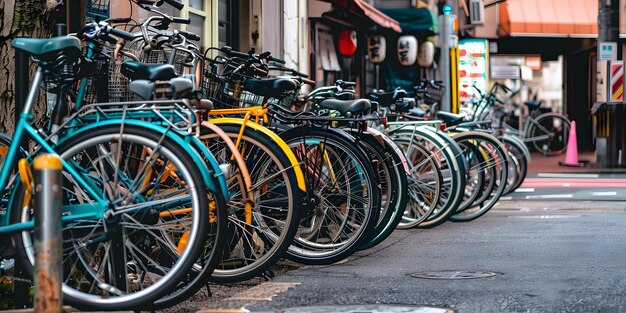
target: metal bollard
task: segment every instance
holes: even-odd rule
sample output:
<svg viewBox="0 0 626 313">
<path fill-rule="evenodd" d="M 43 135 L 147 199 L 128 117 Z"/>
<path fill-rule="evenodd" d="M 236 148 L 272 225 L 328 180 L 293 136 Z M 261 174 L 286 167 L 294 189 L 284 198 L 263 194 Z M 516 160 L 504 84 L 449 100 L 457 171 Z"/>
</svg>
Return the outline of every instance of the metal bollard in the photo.
<svg viewBox="0 0 626 313">
<path fill-rule="evenodd" d="M 35 273 L 34 277 L 35 287 L 35 299 L 34 304 L 35 312 L 62 312 L 62 293 L 61 289 L 62 273 L 62 226 L 61 222 L 62 186 L 62 163 L 59 155 L 45 154 L 35 158 L 34 162 L 35 180 L 35 208 L 34 212 L 35 232 Z"/>
</svg>

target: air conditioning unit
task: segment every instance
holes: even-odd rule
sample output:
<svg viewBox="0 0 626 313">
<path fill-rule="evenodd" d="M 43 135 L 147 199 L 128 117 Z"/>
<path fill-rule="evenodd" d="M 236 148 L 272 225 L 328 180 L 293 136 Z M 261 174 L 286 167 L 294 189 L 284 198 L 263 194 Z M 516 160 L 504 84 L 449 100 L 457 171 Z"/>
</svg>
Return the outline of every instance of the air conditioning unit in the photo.
<svg viewBox="0 0 626 313">
<path fill-rule="evenodd" d="M 473 25 L 483 25 L 484 23 L 485 15 L 484 11 L 485 9 L 483 0 L 470 0 L 470 4 L 469 8 L 470 14 L 470 23 Z"/>
</svg>

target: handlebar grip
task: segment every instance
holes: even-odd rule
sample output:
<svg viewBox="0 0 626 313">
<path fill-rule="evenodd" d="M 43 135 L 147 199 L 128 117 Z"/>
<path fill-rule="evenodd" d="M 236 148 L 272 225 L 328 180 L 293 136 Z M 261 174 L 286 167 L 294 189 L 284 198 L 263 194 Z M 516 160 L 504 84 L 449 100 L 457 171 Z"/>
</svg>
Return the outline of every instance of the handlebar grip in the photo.
<svg viewBox="0 0 626 313">
<path fill-rule="evenodd" d="M 174 0 L 165 0 L 163 1 L 167 3 L 171 6 L 181 11 L 184 6 L 184 4 L 178 1 Z"/>
<path fill-rule="evenodd" d="M 255 73 L 256 73 L 262 76 L 266 76 L 268 75 L 268 71 L 264 70 L 265 69 L 257 68 L 255 67 L 254 69 Z"/>
<path fill-rule="evenodd" d="M 201 40 L 200 36 L 192 32 L 186 31 L 184 31 L 180 30 L 179 33 L 186 38 L 190 40 L 197 41 Z"/>
<path fill-rule="evenodd" d="M 295 75 L 302 77 L 304 79 L 309 77 L 309 75 L 295 70 L 292 70 L 292 73 Z"/>
<path fill-rule="evenodd" d="M 125 31 L 114 28 L 110 28 L 109 33 L 115 36 L 122 38 L 126 40 L 132 40 L 136 37 L 133 34 Z"/>
<path fill-rule="evenodd" d="M 192 21 L 188 18 L 174 17 L 172 19 L 172 23 L 185 24 L 190 24 L 191 22 Z"/>
<path fill-rule="evenodd" d="M 305 83 L 313 86 L 317 83 L 315 81 L 307 78 L 301 77 L 301 80 Z"/>
<path fill-rule="evenodd" d="M 110 18 L 106 20 L 107 22 L 111 24 L 124 23 L 128 23 L 132 21 L 132 18 L 128 17 L 124 18 Z"/>
<path fill-rule="evenodd" d="M 286 61 L 270 56 L 268 59 L 268 61 L 272 61 L 280 64 L 286 64 Z"/>
</svg>

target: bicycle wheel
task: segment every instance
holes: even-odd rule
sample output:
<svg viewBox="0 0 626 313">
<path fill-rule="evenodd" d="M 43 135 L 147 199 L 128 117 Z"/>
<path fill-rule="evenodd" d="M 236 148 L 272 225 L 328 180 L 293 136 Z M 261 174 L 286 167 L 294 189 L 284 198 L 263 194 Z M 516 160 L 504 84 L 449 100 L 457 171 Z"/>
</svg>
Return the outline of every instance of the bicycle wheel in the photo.
<svg viewBox="0 0 626 313">
<path fill-rule="evenodd" d="M 260 131 L 245 127 L 239 147 L 249 172 L 252 185 L 246 187 L 245 179 L 235 163 L 231 165 L 231 174 L 228 181 L 231 198 L 229 205 L 229 218 L 228 239 L 222 260 L 211 276 L 212 281 L 223 283 L 239 282 L 262 274 L 275 264 L 292 242 L 300 219 L 303 192 L 298 189 L 296 173 L 288 157 L 277 142 Z M 201 138 L 218 159 L 219 163 L 229 163 L 232 153 L 224 144 L 220 137 L 213 133 L 203 133 Z M 228 137 L 236 141 L 241 129 L 241 125 L 228 125 L 218 124 Z M 246 222 L 246 205 L 251 205 L 252 223 Z M 249 199 L 242 191 L 249 190 L 253 195 L 253 199 Z"/>
<path fill-rule="evenodd" d="M 406 152 L 411 174 L 408 178 L 408 188 L 409 200 L 403 211 L 403 216 L 397 228 L 402 229 L 407 229 L 417 226 L 425 220 L 436 210 L 443 182 L 443 178 L 439 169 L 440 165 L 438 161 L 438 157 L 431 157 L 429 150 L 417 142 L 413 142 L 409 139 L 398 138 L 395 142 Z"/>
<path fill-rule="evenodd" d="M 188 152 L 171 138 L 158 132 L 134 125 L 110 125 L 79 131 L 62 140 L 55 150 L 66 163 L 72 165 L 90 185 L 89 190 L 82 187 L 66 168 L 63 172 L 63 215 L 71 218 L 77 207 L 83 212 L 98 210 L 91 194 L 96 193 L 108 201 L 101 219 L 74 219 L 63 224 L 63 289 L 65 302 L 83 310 L 123 310 L 141 308 L 175 287 L 188 272 L 203 249 L 207 235 L 211 230 L 210 223 L 219 223 L 207 209 L 210 199 L 201 172 Z M 31 231 L 24 231 L 13 236 L 19 253 L 18 258 L 27 270 L 32 273 L 34 261 L 34 251 Z M 22 203 L 22 184 L 16 184 L 19 191 L 15 193 L 11 213 L 11 223 L 25 222 L 31 219 L 33 211 L 31 203 Z M 214 249 L 220 249 L 220 242 L 213 242 Z"/>
<path fill-rule="evenodd" d="M 287 257 L 294 261 L 306 264 L 330 264 L 348 257 L 369 239 L 378 219 L 380 211 L 380 192 L 377 186 L 377 178 L 369 160 L 361 150 L 356 147 L 354 138 L 341 130 L 324 128 L 313 126 L 299 126 L 279 134 L 304 164 L 307 184 L 307 192 L 313 203 L 306 210 L 293 243 L 287 251 Z"/>
<path fill-rule="evenodd" d="M 378 221 L 371 234 L 372 238 L 359 249 L 361 250 L 368 249 L 375 246 L 385 240 L 394 230 L 402 218 L 403 211 L 406 205 L 408 192 L 407 172 L 404 167 L 406 164 L 406 160 L 398 147 L 394 147 L 392 141 L 383 134 L 370 129 L 370 133 L 359 135 L 359 142 L 363 147 L 366 154 L 370 156 L 375 169 L 378 173 L 380 189 L 381 189 L 381 210 Z M 382 143 L 378 141 L 382 139 Z"/>
<path fill-rule="evenodd" d="M 470 131 L 457 134 L 453 138 L 463 147 L 475 147 L 475 148 L 463 150 L 465 155 L 477 150 L 472 156 L 481 155 L 485 157 L 482 161 L 475 164 L 477 171 L 483 171 L 485 174 L 485 180 L 480 196 L 469 206 L 460 210 L 450 218 L 451 221 L 460 222 L 464 222 L 473 220 L 483 215 L 493 207 L 505 190 L 508 172 L 507 165 L 507 156 L 503 144 L 493 136 L 484 132 L 474 131 Z"/>
<path fill-rule="evenodd" d="M 411 145 L 426 147 L 426 151 L 422 152 L 425 158 L 436 160 L 437 164 L 437 168 L 441 177 L 441 187 L 438 195 L 435 209 L 433 213 L 417 225 L 417 227 L 426 228 L 431 228 L 439 225 L 447 221 L 450 216 L 455 213 L 461 203 L 466 182 L 465 179 L 465 168 L 464 159 L 461 149 L 454 140 L 444 133 L 439 132 L 432 127 L 422 126 L 412 129 L 413 125 L 409 125 L 408 127 L 393 133 L 399 139 L 408 139 Z M 412 158 L 407 151 L 407 156 L 409 160 Z"/>
<path fill-rule="evenodd" d="M 515 181 L 508 191 L 509 193 L 517 189 L 522 184 L 525 179 L 527 175 L 528 168 L 528 164 L 530 161 L 530 154 L 527 149 L 524 143 L 518 138 L 505 135 L 499 138 L 506 148 L 512 157 L 514 162 L 517 167 L 517 173 Z M 505 195 L 507 192 L 505 189 Z"/>
<path fill-rule="evenodd" d="M 567 147 L 568 137 L 570 129 L 570 122 L 567 118 L 555 113 L 546 113 L 539 116 L 533 121 L 531 120 L 526 139 L 532 141 L 534 148 L 548 156 L 557 155 L 563 153 Z"/>
</svg>

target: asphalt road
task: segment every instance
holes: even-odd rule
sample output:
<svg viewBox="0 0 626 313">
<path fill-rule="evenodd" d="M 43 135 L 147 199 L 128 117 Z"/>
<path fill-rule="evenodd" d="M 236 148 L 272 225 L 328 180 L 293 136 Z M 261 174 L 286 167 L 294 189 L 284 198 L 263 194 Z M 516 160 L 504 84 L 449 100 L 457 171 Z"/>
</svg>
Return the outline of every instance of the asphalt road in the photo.
<svg viewBox="0 0 626 313">
<path fill-rule="evenodd" d="M 246 291 L 239 293 L 239 301 L 222 301 L 220 307 L 244 307 L 252 312 L 272 312 L 289 307 L 319 305 L 348 304 L 416 304 L 447 308 L 460 312 L 626 312 L 626 214 L 623 209 L 600 212 L 578 212 L 556 210 L 540 211 L 531 210 L 525 211 L 501 209 L 471 223 L 447 223 L 434 229 L 397 231 L 379 247 L 359 253 L 346 262 L 329 266 L 308 266 L 290 271 L 255 289 L 267 291 L 282 283 L 290 289 L 276 291 L 271 301 L 263 301 L 263 297 L 246 297 Z M 411 274 L 423 271 L 484 271 L 497 273 L 494 277 L 477 279 L 443 280 L 412 278 Z"/>
</svg>

